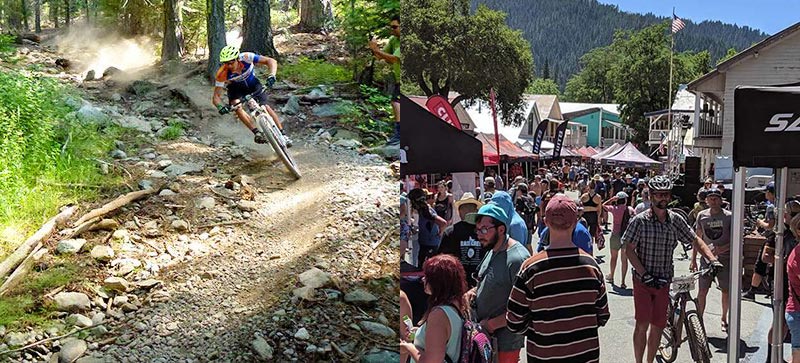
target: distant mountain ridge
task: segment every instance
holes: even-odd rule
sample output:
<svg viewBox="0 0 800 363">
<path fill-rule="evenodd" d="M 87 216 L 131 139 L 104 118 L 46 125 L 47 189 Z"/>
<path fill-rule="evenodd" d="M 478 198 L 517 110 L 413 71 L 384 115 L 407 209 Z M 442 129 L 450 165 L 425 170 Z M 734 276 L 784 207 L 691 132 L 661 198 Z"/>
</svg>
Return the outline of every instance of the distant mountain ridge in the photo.
<svg viewBox="0 0 800 363">
<path fill-rule="evenodd" d="M 562 88 L 570 77 L 579 71 L 579 60 L 581 56 L 592 49 L 611 44 L 616 29 L 640 29 L 655 23 L 667 21 L 669 17 L 658 17 L 651 13 L 645 14 L 622 12 L 617 6 L 600 4 L 597 0 L 471 0 L 471 5 L 474 10 L 478 4 L 483 4 L 492 9 L 508 13 L 506 22 L 511 27 L 522 31 L 525 38 L 530 42 L 532 47 L 537 77 L 542 77 L 546 62 L 550 77 Z M 713 63 L 725 56 L 727 50 L 732 47 L 740 51 L 767 37 L 767 33 L 748 27 L 723 23 L 719 21 L 706 21 L 695 23 L 684 19 L 686 27 L 675 35 L 675 52 L 690 50 L 694 51 L 709 50 Z"/>
</svg>

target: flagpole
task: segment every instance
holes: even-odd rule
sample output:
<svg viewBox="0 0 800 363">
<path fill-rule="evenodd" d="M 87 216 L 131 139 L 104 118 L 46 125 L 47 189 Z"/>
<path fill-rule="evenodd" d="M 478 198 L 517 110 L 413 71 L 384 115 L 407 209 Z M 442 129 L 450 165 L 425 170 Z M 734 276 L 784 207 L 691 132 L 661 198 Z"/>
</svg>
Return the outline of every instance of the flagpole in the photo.
<svg viewBox="0 0 800 363">
<path fill-rule="evenodd" d="M 490 99 L 492 111 L 494 127 L 495 137 L 495 144 L 497 152 L 498 158 L 498 169 L 500 165 L 500 147 L 499 140 L 498 125 L 496 112 L 495 99 L 495 94 L 493 88 L 490 88 Z"/>
<path fill-rule="evenodd" d="M 676 140 L 672 140 L 678 136 L 672 135 L 675 128 L 674 121 L 672 117 L 671 107 L 672 105 L 671 99 L 672 93 L 673 67 L 674 37 L 674 33 L 672 26 L 675 20 L 675 9 L 673 6 L 673 17 L 670 23 L 671 45 L 670 53 L 669 76 L 668 103 L 668 119 L 670 123 L 671 130 L 669 139 L 670 143 L 669 147 L 670 177 L 674 177 L 677 161 L 677 155 L 675 155 L 674 145 Z"/>
</svg>

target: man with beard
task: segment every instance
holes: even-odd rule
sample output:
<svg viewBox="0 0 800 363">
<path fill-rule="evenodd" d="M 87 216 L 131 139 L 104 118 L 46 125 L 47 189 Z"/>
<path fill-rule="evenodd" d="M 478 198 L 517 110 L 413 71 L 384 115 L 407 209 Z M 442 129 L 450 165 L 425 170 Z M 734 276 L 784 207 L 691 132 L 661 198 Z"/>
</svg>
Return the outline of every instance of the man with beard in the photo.
<svg viewBox="0 0 800 363">
<path fill-rule="evenodd" d="M 695 249 L 709 260 L 709 265 L 715 273 L 724 267 L 701 238 L 699 238 L 680 215 L 666 209 L 672 197 L 672 182 L 667 176 L 657 176 L 649 180 L 648 185 L 650 190 L 651 208 L 632 218 L 622 237 L 622 242 L 626 249 L 626 254 L 634 270 L 633 283 L 633 292 L 636 323 L 633 336 L 634 354 L 637 363 L 642 363 L 645 350 L 647 348 L 646 362 L 652 363 L 658 349 L 663 330 L 666 325 L 667 309 L 670 300 L 669 293 L 669 284 L 674 274 L 673 254 L 679 240 L 685 244 L 690 241 Z"/>
<path fill-rule="evenodd" d="M 718 189 L 709 189 L 705 200 L 709 208 L 698 213 L 695 228 L 698 235 L 707 243 L 724 267 L 716 276 L 719 288 L 722 292 L 722 304 L 721 327 L 723 332 L 727 332 L 728 322 L 729 296 L 730 262 L 731 223 L 732 212 L 722 209 L 722 195 Z M 713 280 L 710 276 L 704 275 L 700 277 L 700 287 L 697 297 L 697 307 L 698 313 L 702 320 L 708 292 Z M 697 271 L 696 261 L 697 251 L 693 250 L 690 265 L 690 271 Z M 708 265 L 708 261 L 704 257 L 701 261 L 701 269 L 705 269 Z"/>
<path fill-rule="evenodd" d="M 484 329 L 488 332 L 492 339 L 492 343 L 498 353 L 498 363 L 517 363 L 520 356 L 520 350 L 524 345 L 523 337 L 513 333 L 507 328 L 505 315 L 507 302 L 517 275 L 523 263 L 530 255 L 527 249 L 520 243 L 509 237 L 508 230 L 510 219 L 503 208 L 494 204 L 487 204 L 480 208 L 478 212 L 466 215 L 466 222 L 475 223 L 478 240 L 487 253 L 479 265 L 476 278 L 478 282 L 477 287 L 473 288 L 466 293 L 466 297 L 474 310 L 473 315 Z"/>
</svg>

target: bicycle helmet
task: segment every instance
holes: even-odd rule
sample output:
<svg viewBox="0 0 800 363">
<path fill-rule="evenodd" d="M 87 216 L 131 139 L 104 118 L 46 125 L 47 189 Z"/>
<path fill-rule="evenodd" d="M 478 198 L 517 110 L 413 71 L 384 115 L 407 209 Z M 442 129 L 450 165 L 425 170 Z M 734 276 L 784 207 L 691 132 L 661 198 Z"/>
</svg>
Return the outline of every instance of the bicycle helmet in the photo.
<svg viewBox="0 0 800 363">
<path fill-rule="evenodd" d="M 667 176 L 663 176 L 659 175 L 652 178 L 648 181 L 648 188 L 654 191 L 671 191 L 673 187 L 673 183 Z"/>
<path fill-rule="evenodd" d="M 227 62 L 236 59 L 239 55 L 239 48 L 235 46 L 231 45 L 230 45 L 223 47 L 223 48 L 220 52 L 220 62 Z"/>
<path fill-rule="evenodd" d="M 702 188 L 698 190 L 697 197 L 700 200 L 705 200 L 708 194 L 709 190 L 709 189 Z"/>
</svg>

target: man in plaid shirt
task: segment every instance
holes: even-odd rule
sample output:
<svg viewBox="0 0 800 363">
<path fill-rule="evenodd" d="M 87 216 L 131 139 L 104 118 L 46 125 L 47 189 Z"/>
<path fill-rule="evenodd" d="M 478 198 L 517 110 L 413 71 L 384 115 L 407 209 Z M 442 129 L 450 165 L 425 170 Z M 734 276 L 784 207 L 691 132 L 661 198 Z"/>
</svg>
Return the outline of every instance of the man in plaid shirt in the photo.
<svg viewBox="0 0 800 363">
<path fill-rule="evenodd" d="M 649 180 L 651 204 L 650 208 L 632 218 L 622 238 L 622 243 L 627 246 L 626 254 L 634 270 L 634 299 L 636 324 L 633 337 L 635 359 L 637 363 L 642 363 L 645 348 L 647 348 L 647 362 L 653 363 L 667 318 L 667 309 L 669 302 L 669 283 L 674 275 L 673 255 L 679 241 L 685 245 L 692 244 L 694 248 L 710 261 L 710 267 L 715 271 L 720 270 L 723 266 L 704 242 L 692 230 L 681 216 L 666 209 L 671 199 L 672 182 L 667 176 L 657 176 Z"/>
</svg>

